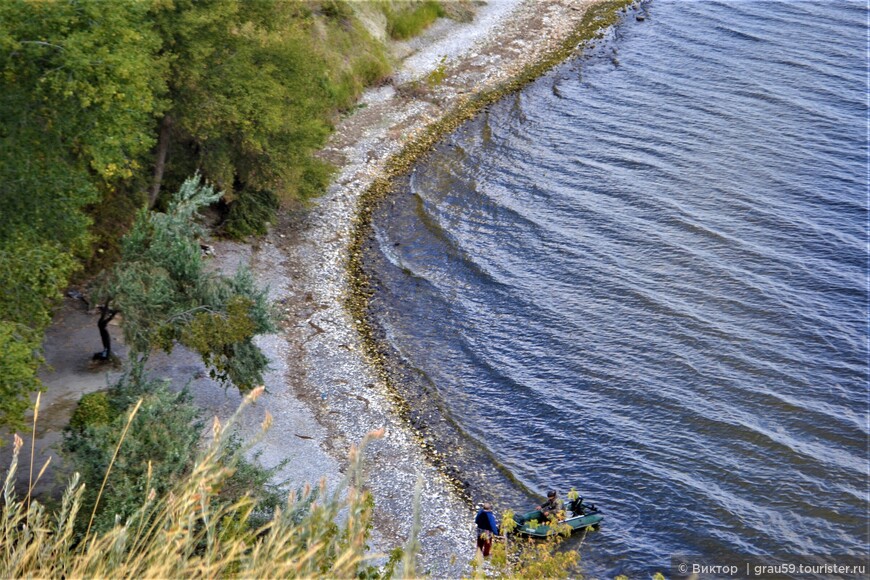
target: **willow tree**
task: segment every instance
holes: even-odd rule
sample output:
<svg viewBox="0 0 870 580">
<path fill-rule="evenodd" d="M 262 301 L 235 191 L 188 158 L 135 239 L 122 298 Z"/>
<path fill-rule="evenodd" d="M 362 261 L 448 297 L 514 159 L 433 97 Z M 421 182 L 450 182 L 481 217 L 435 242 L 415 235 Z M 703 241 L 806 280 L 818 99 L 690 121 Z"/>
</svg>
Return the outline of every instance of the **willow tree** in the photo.
<svg viewBox="0 0 870 580">
<path fill-rule="evenodd" d="M 143 362 L 154 348 L 169 352 L 179 343 L 196 351 L 210 370 L 211 376 L 225 384 L 234 384 L 243 392 L 260 383 L 268 362 L 265 356 L 253 342 L 254 336 L 275 331 L 272 312 L 264 290 L 257 288 L 250 273 L 243 269 L 230 278 L 206 270 L 199 241 L 203 231 L 196 221 L 198 209 L 216 202 L 222 194 L 202 184 L 199 175 L 186 180 L 171 200 L 165 213 L 141 210 L 132 228 L 122 240 L 121 259 L 98 286 L 94 294 L 102 314 L 99 322 L 104 350 L 94 356 L 105 360 L 111 356 L 111 342 L 104 326 L 119 311 L 122 316 L 122 331 L 132 359 Z"/>
</svg>

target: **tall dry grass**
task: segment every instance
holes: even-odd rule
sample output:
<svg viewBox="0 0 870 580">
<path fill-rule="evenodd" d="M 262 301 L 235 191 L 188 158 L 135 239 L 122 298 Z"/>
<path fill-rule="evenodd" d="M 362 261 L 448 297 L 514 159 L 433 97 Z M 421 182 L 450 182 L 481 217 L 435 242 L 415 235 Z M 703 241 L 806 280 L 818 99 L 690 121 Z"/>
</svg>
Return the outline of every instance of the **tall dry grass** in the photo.
<svg viewBox="0 0 870 580">
<path fill-rule="evenodd" d="M 243 404 L 226 426 L 215 420 L 210 444 L 200 453 L 190 474 L 165 496 L 159 498 L 147 484 L 139 510 L 125 522 L 118 521 L 113 529 L 99 533 L 88 530 L 82 537 L 75 533 L 77 519 L 94 517 L 81 511 L 83 487 L 77 474 L 72 477 L 57 510 L 50 512 L 27 492 L 22 499 L 15 495 L 14 482 L 24 441 L 15 435 L 12 462 L 5 479 L 0 527 L 0 578 L 41 577 L 181 578 L 252 577 L 308 578 L 313 577 L 351 578 L 364 569 L 371 557 L 366 555 L 366 541 L 370 525 L 373 502 L 360 483 L 362 450 L 370 439 L 382 436 L 382 432 L 370 432 L 359 448 L 352 448 L 347 476 L 339 487 L 329 493 L 323 481 L 318 488 L 289 494 L 287 503 L 259 528 L 249 524 L 257 502 L 246 496 L 232 504 L 218 502 L 218 492 L 233 470 L 226 454 L 232 426 L 242 409 L 263 393 L 258 388 L 248 395 Z M 403 571 L 413 573 L 413 553 L 404 553 Z M 111 489 L 111 465 L 103 484 Z M 263 427 L 267 429 L 271 418 L 267 415 Z"/>
</svg>

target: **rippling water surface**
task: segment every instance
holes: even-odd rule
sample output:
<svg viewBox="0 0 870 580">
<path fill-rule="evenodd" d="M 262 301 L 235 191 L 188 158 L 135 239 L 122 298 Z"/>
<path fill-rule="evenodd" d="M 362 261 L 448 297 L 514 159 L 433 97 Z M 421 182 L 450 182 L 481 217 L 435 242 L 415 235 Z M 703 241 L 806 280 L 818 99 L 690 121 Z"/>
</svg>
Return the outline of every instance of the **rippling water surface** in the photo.
<svg viewBox="0 0 870 580">
<path fill-rule="evenodd" d="M 424 374 L 468 437 L 482 442 L 520 483 L 536 490 L 574 485 L 606 510 L 605 526 L 587 539 L 582 555 L 592 576 L 663 569 L 671 553 L 865 553 L 868 543 L 867 58 L 867 13 L 863 2 L 686 2 L 654 0 L 643 23 L 627 22 L 587 58 L 566 63 L 520 93 L 496 104 L 447 139 L 417 167 L 404 190 L 379 210 L 370 264 L 378 281 L 377 316 L 390 342 L 407 364 Z"/>
</svg>

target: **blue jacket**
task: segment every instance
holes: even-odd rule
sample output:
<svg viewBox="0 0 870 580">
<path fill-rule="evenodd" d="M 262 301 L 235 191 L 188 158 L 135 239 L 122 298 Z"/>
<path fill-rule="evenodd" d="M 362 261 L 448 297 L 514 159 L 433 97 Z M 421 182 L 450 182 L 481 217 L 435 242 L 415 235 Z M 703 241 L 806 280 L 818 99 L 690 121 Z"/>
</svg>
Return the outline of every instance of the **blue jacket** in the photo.
<svg viewBox="0 0 870 580">
<path fill-rule="evenodd" d="M 499 530 L 497 522 L 494 515 L 491 511 L 486 511 L 481 509 L 478 513 L 475 519 L 475 524 L 477 525 L 478 531 L 489 531 L 496 535 L 499 535 Z"/>
</svg>

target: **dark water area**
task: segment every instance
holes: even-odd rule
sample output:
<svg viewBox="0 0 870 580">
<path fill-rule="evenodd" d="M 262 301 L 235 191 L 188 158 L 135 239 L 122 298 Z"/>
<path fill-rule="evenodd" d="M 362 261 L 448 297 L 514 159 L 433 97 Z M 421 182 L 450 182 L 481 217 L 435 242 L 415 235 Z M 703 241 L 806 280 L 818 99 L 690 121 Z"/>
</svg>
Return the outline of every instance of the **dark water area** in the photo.
<svg viewBox="0 0 870 580">
<path fill-rule="evenodd" d="M 517 481 L 487 482 L 493 468 L 484 457 L 470 493 L 504 508 L 528 499 L 525 489 L 576 488 L 607 512 L 603 529 L 585 539 L 582 556 L 586 573 L 594 577 L 666 571 L 671 554 L 867 554 L 868 546 L 868 207 L 867 9 L 864 2 L 729 2 L 654 0 L 644 22 L 627 21 L 587 56 L 566 63 L 520 92 L 492 106 L 440 143 L 377 214 L 368 263 L 377 286 L 373 315 L 391 348 L 456 424 L 469 447 L 478 446 Z"/>
</svg>

